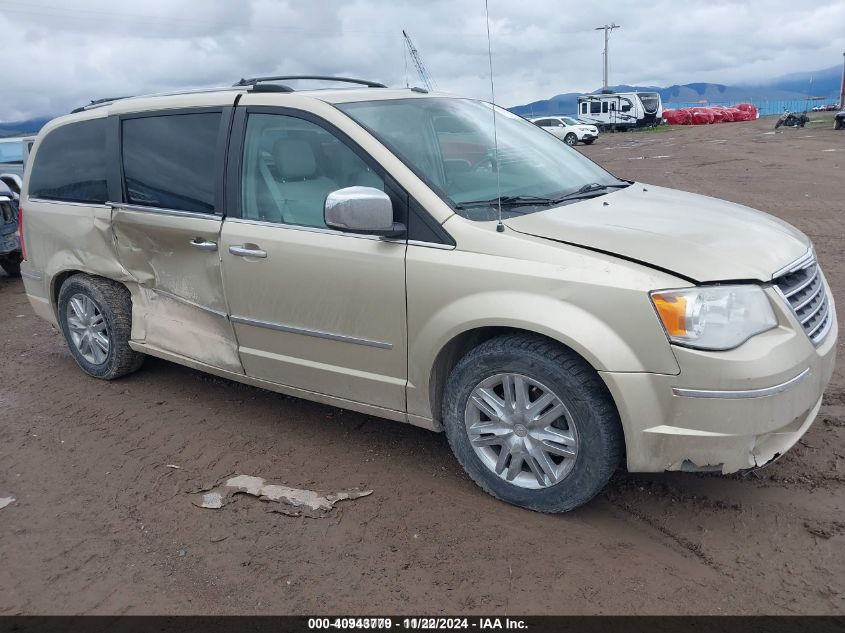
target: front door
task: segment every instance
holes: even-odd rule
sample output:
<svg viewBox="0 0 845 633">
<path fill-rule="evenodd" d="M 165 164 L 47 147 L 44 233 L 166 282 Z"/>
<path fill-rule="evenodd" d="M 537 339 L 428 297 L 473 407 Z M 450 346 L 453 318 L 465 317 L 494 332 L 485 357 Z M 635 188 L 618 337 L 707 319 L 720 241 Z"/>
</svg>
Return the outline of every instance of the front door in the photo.
<svg viewBox="0 0 845 633">
<path fill-rule="evenodd" d="M 405 241 L 386 241 L 370 235 L 357 235 L 328 229 L 323 221 L 325 197 L 334 190 L 356 185 L 380 188 L 391 194 L 398 220 L 407 205 L 359 148 L 330 126 L 309 116 L 269 109 L 241 110 L 234 134 L 242 135 L 229 168 L 237 171 L 235 196 L 238 216 L 225 218 L 220 241 L 224 287 L 246 375 L 308 391 L 404 412 L 407 363 L 405 284 Z"/>
<path fill-rule="evenodd" d="M 113 203 L 111 219 L 115 248 L 119 261 L 132 278 L 133 306 L 132 340 L 158 350 L 230 371 L 243 373 L 223 293 L 218 243 L 222 219 L 222 166 L 228 119 L 220 109 L 186 111 L 126 116 L 120 119 L 122 146 L 123 202 Z"/>
</svg>

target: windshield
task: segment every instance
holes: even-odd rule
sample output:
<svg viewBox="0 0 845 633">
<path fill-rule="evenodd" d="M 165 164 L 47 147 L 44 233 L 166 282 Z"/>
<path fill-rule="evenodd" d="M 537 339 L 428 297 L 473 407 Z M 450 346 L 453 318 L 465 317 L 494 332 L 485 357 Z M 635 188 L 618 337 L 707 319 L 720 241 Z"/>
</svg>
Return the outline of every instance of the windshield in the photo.
<svg viewBox="0 0 845 633">
<path fill-rule="evenodd" d="M 568 125 L 582 125 L 582 123 L 581 122 L 569 117 L 562 117 L 562 120 Z"/>
<path fill-rule="evenodd" d="M 0 163 L 21 163 L 23 160 L 23 146 L 20 140 L 14 141 L 0 141 Z"/>
<path fill-rule="evenodd" d="M 499 170 L 497 174 L 494 147 L 493 108 L 489 103 L 466 99 L 430 97 L 337 104 L 339 108 L 367 129 L 392 151 L 463 217 L 475 220 L 491 220 L 497 217 L 497 196 L 520 199 L 519 205 L 503 206 L 503 218 L 539 211 L 549 207 L 549 200 L 573 193 L 589 185 L 618 185 L 620 181 L 543 129 L 501 108 L 496 107 L 496 128 Z M 535 199 L 537 204 L 527 204 L 525 198 Z"/>
<path fill-rule="evenodd" d="M 645 112 L 649 114 L 652 114 L 656 112 L 660 103 L 660 98 L 659 94 L 653 93 L 640 93 L 639 96 L 644 108 Z"/>
</svg>

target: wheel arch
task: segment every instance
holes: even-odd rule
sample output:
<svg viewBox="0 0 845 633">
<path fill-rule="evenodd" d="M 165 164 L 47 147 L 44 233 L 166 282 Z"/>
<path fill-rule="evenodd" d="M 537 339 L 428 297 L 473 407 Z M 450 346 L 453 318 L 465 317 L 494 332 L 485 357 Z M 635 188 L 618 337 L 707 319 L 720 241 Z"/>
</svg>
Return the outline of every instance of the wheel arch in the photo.
<svg viewBox="0 0 845 633">
<path fill-rule="evenodd" d="M 428 388 L 428 398 L 432 416 L 439 429 L 441 425 L 441 410 L 446 383 L 451 372 L 461 359 L 470 351 L 482 343 L 495 337 L 507 334 L 529 334 L 561 346 L 575 353 L 597 372 L 596 363 L 586 356 L 562 337 L 554 337 L 536 330 L 509 325 L 491 325 L 470 328 L 455 335 L 444 344 L 435 356 L 429 375 Z M 607 391 L 610 399 L 619 414 L 619 408 L 610 390 Z"/>
</svg>

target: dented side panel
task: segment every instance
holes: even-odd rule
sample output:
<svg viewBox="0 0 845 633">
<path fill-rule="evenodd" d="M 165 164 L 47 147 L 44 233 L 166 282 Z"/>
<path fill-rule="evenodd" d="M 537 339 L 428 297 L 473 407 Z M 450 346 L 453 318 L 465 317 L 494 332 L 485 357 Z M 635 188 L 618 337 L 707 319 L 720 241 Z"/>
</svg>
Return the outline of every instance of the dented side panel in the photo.
<svg viewBox="0 0 845 633">
<path fill-rule="evenodd" d="M 221 276 L 219 253 L 215 250 L 205 250 L 195 247 L 192 242 L 217 243 L 221 224 L 221 217 L 193 214 L 165 213 L 116 207 L 112 213 L 112 227 L 117 257 L 133 283 L 128 283 L 133 299 L 132 339 L 177 354 L 230 371 L 242 373 L 234 332 L 228 317 Z"/>
<path fill-rule="evenodd" d="M 50 306 L 51 321 L 56 324 L 56 305 L 59 288 L 55 282 L 60 275 L 71 272 L 81 272 L 104 277 L 125 283 L 132 279 L 115 256 L 111 231 L 111 208 L 105 205 L 57 202 L 31 198 L 26 201 L 25 214 L 25 229 L 27 256 L 26 268 L 29 275 L 25 281 L 27 293 L 37 313 L 43 314 L 44 303 Z"/>
</svg>

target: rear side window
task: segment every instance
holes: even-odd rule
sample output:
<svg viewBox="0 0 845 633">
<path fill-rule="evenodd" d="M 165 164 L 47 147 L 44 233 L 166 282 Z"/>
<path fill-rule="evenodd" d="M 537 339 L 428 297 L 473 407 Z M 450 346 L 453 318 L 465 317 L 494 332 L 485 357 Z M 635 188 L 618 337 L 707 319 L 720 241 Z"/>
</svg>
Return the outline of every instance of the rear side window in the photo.
<svg viewBox="0 0 845 633">
<path fill-rule="evenodd" d="M 102 118 L 67 124 L 48 133 L 41 143 L 33 163 L 29 187 L 29 197 L 98 204 L 105 203 L 108 197 L 106 173 L 106 119 Z"/>
<path fill-rule="evenodd" d="M 122 152 L 126 197 L 126 201 L 130 204 L 204 213 L 214 213 L 216 145 L 221 117 L 221 112 L 168 115 L 127 119 L 122 122 Z"/>
</svg>

